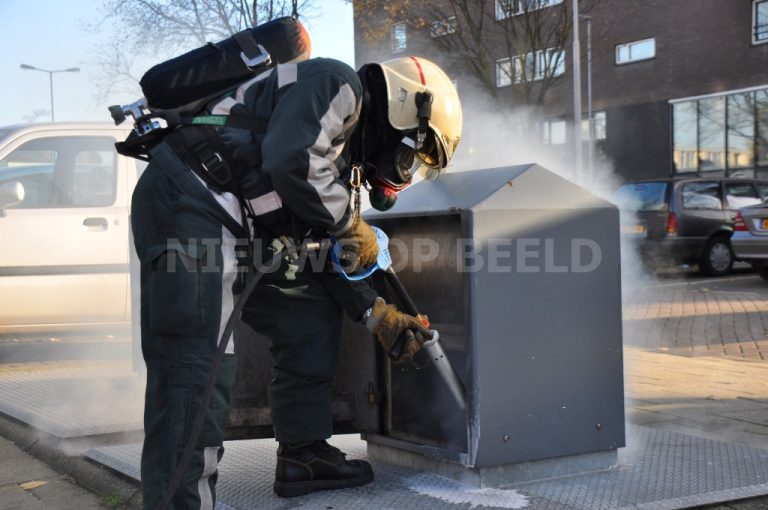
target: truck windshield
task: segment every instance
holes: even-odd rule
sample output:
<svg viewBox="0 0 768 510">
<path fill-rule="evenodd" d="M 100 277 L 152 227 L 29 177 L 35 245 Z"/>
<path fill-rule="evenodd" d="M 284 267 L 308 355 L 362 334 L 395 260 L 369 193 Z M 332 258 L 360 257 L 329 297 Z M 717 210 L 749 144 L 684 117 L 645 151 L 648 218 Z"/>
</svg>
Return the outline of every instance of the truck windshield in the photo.
<svg viewBox="0 0 768 510">
<path fill-rule="evenodd" d="M 661 182 L 650 182 L 646 183 L 629 184 L 621 186 L 614 195 L 613 200 L 622 210 L 639 211 L 661 211 L 667 209 L 666 197 L 667 183 Z"/>
</svg>

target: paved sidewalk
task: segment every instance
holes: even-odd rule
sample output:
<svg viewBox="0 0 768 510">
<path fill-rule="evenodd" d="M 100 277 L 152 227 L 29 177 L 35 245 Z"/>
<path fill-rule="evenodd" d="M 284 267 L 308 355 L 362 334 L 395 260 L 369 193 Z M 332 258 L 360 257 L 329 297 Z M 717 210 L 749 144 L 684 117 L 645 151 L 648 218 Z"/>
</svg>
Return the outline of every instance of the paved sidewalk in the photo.
<svg viewBox="0 0 768 510">
<path fill-rule="evenodd" d="M 632 425 L 641 425 L 768 449 L 768 363 L 761 361 L 707 357 L 690 357 L 645 351 L 637 348 L 624 348 L 625 362 L 625 393 L 627 398 L 628 432 L 628 446 L 632 447 Z"/>
<path fill-rule="evenodd" d="M 624 286 L 625 379 L 628 447 L 619 453 L 630 469 L 634 460 L 656 447 L 655 438 L 678 434 L 706 439 L 687 443 L 703 445 L 680 464 L 663 466 L 648 485 L 669 491 L 667 502 L 681 504 L 676 485 L 701 487 L 693 492 L 706 498 L 695 501 L 717 501 L 766 494 L 758 489 L 768 483 L 768 479 L 744 473 L 746 468 L 729 454 L 747 448 L 768 451 L 768 285 L 753 275 L 739 275 L 730 279 L 687 278 L 644 282 L 642 286 Z M 20 509 L 101 508 L 107 503 L 10 443 L 0 440 L 0 510 Z M 24 383 L 16 403 L 37 409 L 46 402 L 29 399 L 60 394 L 44 407 L 48 420 L 37 423 L 53 429 L 66 422 L 55 413 L 70 391 L 66 385 L 75 377 L 117 376 L 125 363 L 95 362 L 24 363 L 0 365 L 0 396 L 12 391 L 16 379 Z M 563 493 L 604 497 L 616 489 L 602 481 L 587 483 L 586 478 L 551 482 Z M 140 421 L 140 390 L 123 382 L 92 392 L 78 391 L 78 395 L 102 395 L 110 388 L 125 397 L 133 393 L 137 405 L 120 404 L 124 423 Z M 530 499 L 529 508 L 544 508 L 545 495 L 552 492 L 545 482 L 514 487 Z M 711 506 L 711 510 L 749 510 L 768 509 L 768 496 L 755 499 Z M 708 498 L 722 477 L 745 477 L 734 486 L 734 497 Z M 656 510 L 659 500 L 635 498 L 632 508 Z M 78 414 L 100 409 L 78 400 Z M 729 445 L 723 448 L 725 463 L 713 456 L 719 449 L 711 441 Z M 100 494 L 116 493 L 108 484 L 101 484 Z M 680 443 L 660 449 L 673 456 Z M 45 379 L 55 379 L 51 392 L 43 388 Z M 447 507 L 442 501 L 433 500 L 433 508 Z M 37 456 L 41 443 L 30 448 Z M 54 463 L 56 469 L 69 472 L 63 465 Z M 554 498 L 552 508 L 572 508 L 577 506 L 556 506 Z M 137 486 L 131 485 L 125 492 L 129 495 Z M 25 446 L 33 441 L 15 439 Z M 334 508 L 360 508 L 343 504 Z M 615 508 L 595 505 L 582 508 Z M 28 388 L 40 388 L 30 396 Z M 725 465 L 741 467 L 727 471 Z M 89 467 L 97 466 L 91 462 L 82 461 Z"/>
<path fill-rule="evenodd" d="M 70 478 L 54 471 L 43 462 L 26 453 L 11 441 L 0 437 L 0 510 L 86 510 L 110 508 L 107 501 L 79 486 Z"/>
<path fill-rule="evenodd" d="M 768 360 L 768 284 L 759 279 L 759 286 L 751 285 L 748 290 L 720 288 L 726 280 L 695 279 L 672 282 L 657 281 L 649 285 L 624 285 L 625 289 L 623 313 L 624 325 L 624 344 L 694 356 L 728 356 L 759 360 Z M 758 276 L 735 276 L 730 281 L 738 284 L 740 280 L 752 283 Z"/>
</svg>

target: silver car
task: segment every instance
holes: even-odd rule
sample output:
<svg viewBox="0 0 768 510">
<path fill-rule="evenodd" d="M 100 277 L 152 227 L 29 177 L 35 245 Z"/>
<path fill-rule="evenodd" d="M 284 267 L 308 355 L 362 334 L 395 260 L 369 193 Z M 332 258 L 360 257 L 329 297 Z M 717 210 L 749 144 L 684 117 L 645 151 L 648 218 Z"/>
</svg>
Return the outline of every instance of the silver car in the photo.
<svg viewBox="0 0 768 510">
<path fill-rule="evenodd" d="M 114 143 L 125 139 L 129 129 L 104 123 L 59 123 L 21 125 L 0 129 L 0 310 L 0 334 L 74 329 L 127 327 L 130 322 L 129 263 L 129 219 L 130 196 L 143 164 L 116 154 Z"/>
<path fill-rule="evenodd" d="M 752 263 L 759 275 L 768 281 L 768 203 L 763 203 L 742 208 L 737 212 L 734 221 L 734 232 L 731 238 L 731 246 L 736 258 Z"/>
</svg>

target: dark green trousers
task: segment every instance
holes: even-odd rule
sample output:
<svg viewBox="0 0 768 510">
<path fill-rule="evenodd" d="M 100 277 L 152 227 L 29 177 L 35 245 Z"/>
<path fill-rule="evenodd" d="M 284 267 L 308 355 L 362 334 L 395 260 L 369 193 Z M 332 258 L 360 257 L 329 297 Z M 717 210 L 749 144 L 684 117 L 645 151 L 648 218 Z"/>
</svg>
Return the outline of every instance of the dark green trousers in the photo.
<svg viewBox="0 0 768 510">
<path fill-rule="evenodd" d="M 142 486 L 144 509 L 155 510 L 159 507 L 190 438 L 194 422 L 200 411 L 204 388 L 208 380 L 220 333 L 220 326 L 232 308 L 234 279 L 237 273 L 234 254 L 237 235 L 242 235 L 234 218 L 175 156 L 162 144 L 153 151 L 152 161 L 139 180 L 133 195 L 131 221 L 135 246 L 141 263 L 141 327 L 142 349 L 147 371 L 144 419 L 145 436 L 141 462 Z M 178 510 L 212 510 L 215 504 L 217 465 L 223 454 L 224 431 L 227 425 L 235 374 L 235 356 L 229 353 L 223 361 L 210 406 L 205 411 L 205 420 L 201 436 L 195 444 L 193 457 L 173 498 L 171 508 Z"/>
<path fill-rule="evenodd" d="M 270 339 L 273 362 L 272 378 L 268 391 L 274 432 L 277 440 L 291 442 L 326 439 L 332 435 L 333 420 L 331 411 L 333 379 L 337 369 L 340 352 L 340 340 L 342 308 L 327 287 L 328 274 L 298 271 L 285 260 L 278 271 L 266 274 L 249 299 L 242 318 L 252 328 Z"/>
<path fill-rule="evenodd" d="M 200 410 L 201 399 L 211 366 L 214 352 L 206 346 L 195 346 L 187 338 L 176 342 L 159 342 L 144 346 L 144 354 L 147 365 L 147 383 L 144 414 L 145 436 L 141 461 L 143 503 L 146 510 L 158 508 L 167 489 L 171 477 L 188 443 L 194 420 Z M 215 501 L 215 485 L 218 477 L 217 466 L 224 452 L 223 442 L 230 409 L 231 393 L 235 377 L 235 355 L 225 355 L 211 403 L 206 412 L 202 434 L 196 445 L 190 464 L 174 497 L 171 509 L 212 509 Z"/>
</svg>

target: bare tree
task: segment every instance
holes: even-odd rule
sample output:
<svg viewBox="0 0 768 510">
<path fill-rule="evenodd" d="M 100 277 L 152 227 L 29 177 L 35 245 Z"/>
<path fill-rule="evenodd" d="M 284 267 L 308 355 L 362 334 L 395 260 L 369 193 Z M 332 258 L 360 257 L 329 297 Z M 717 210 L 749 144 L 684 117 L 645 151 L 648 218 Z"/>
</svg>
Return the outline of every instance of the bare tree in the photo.
<svg viewBox="0 0 768 510">
<path fill-rule="evenodd" d="M 475 77 L 486 92 L 499 100 L 517 105 L 537 106 L 544 103 L 547 93 L 565 71 L 565 47 L 572 34 L 572 28 L 568 5 L 562 0 L 443 0 L 426 4 L 409 0 L 388 3 L 385 7 L 371 0 L 354 0 L 357 22 L 364 40 L 369 44 L 379 44 L 386 38 L 392 21 L 406 20 L 412 30 L 429 31 L 429 41 L 449 63 L 455 63 Z M 588 12 L 598 0 L 587 0 L 581 12 Z"/>
<path fill-rule="evenodd" d="M 43 117 L 47 117 L 51 114 L 50 110 L 44 109 L 36 109 L 31 112 L 23 116 L 22 117 L 23 122 L 28 123 L 33 123 L 42 118 Z"/>
<path fill-rule="evenodd" d="M 96 51 L 95 62 L 102 72 L 99 85 L 101 100 L 112 93 L 127 89 L 137 90 L 138 80 L 148 66 L 199 46 L 224 39 L 242 30 L 279 17 L 291 15 L 308 15 L 313 7 L 314 0 L 106 0 L 102 6 L 102 21 L 97 25 L 88 27 L 89 30 L 107 31 L 114 35 L 110 43 Z"/>
</svg>

